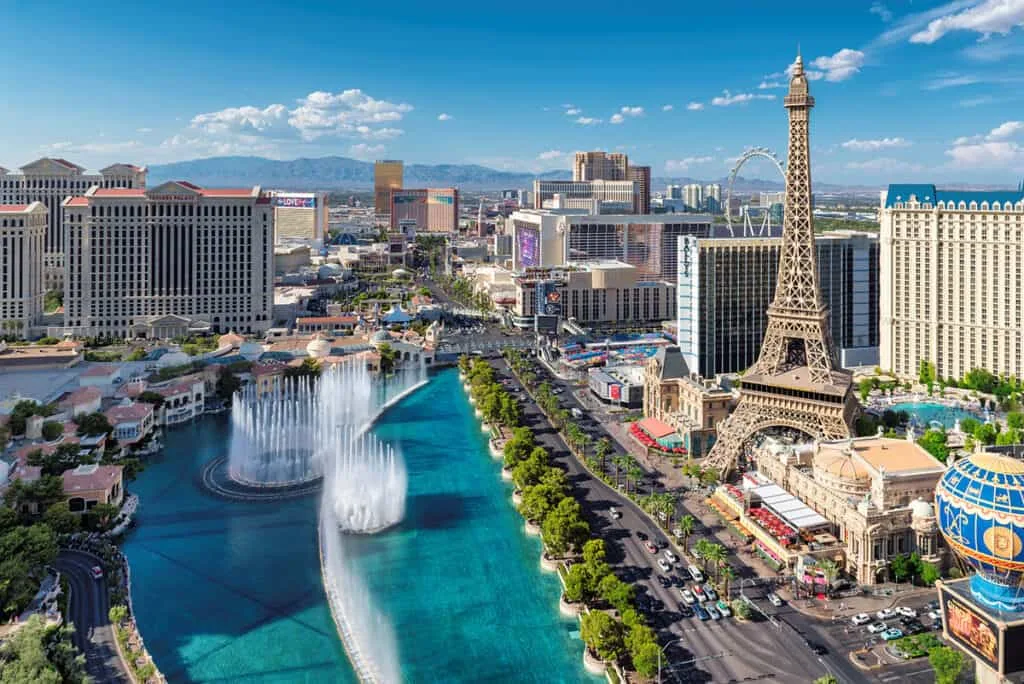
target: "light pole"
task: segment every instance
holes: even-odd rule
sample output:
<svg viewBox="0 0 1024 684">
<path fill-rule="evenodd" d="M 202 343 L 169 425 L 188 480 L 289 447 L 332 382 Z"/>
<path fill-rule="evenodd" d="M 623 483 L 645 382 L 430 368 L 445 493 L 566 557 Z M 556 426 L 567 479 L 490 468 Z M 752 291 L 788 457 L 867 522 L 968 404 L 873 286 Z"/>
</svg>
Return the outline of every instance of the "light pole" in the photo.
<svg viewBox="0 0 1024 684">
<path fill-rule="evenodd" d="M 658 664 L 658 676 L 657 680 L 658 684 L 661 684 L 662 656 L 669 646 L 684 640 L 682 638 L 678 638 L 669 642 L 659 651 Z"/>
</svg>

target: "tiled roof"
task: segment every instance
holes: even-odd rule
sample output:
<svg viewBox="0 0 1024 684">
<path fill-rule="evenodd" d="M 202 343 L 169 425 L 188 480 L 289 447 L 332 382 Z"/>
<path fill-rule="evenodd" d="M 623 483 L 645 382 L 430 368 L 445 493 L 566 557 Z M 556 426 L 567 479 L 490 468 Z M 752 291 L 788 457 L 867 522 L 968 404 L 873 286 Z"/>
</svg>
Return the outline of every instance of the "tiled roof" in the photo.
<svg viewBox="0 0 1024 684">
<path fill-rule="evenodd" d="M 96 188 L 92 195 L 94 197 L 145 197 L 145 190 L 137 188 Z"/>
<path fill-rule="evenodd" d="M 62 475 L 64 493 L 68 494 L 85 491 L 107 490 L 122 478 L 123 467 L 119 465 L 92 465 L 80 466 L 72 470 L 65 471 Z"/>
<path fill-rule="evenodd" d="M 71 197 L 65 200 L 64 206 L 83 207 L 88 206 L 88 198 L 80 196 L 78 197 Z"/>
<path fill-rule="evenodd" d="M 27 209 L 29 205 L 25 204 L 0 204 L 0 213 L 19 213 L 23 212 Z"/>
<path fill-rule="evenodd" d="M 95 365 L 86 370 L 82 375 L 82 377 L 105 377 L 113 375 L 120 370 L 120 366 L 105 364 L 103 365 Z"/>
<path fill-rule="evenodd" d="M 153 406 L 143 402 L 139 402 L 126 406 L 122 405 L 114 406 L 109 409 L 104 413 L 113 426 L 121 422 L 140 421 L 153 412 Z"/>
<path fill-rule="evenodd" d="M 1008 202 L 1015 203 L 1024 200 L 1024 192 L 1017 190 L 1006 191 L 996 190 L 971 191 L 965 190 L 945 190 L 937 189 L 933 184 L 893 184 L 889 186 L 886 198 L 886 208 L 893 208 L 895 203 L 908 202 L 913 195 L 919 203 L 929 203 L 934 205 L 941 201 L 947 203 L 958 203 L 962 201 L 968 204 L 975 202 L 979 205 L 983 202 L 988 202 L 991 206 L 995 201 L 1004 204 Z"/>
<path fill-rule="evenodd" d="M 85 387 L 81 387 L 71 392 L 64 398 L 59 401 L 60 405 L 71 406 L 78 405 L 94 401 L 102 397 L 102 393 L 100 389 L 90 386 Z"/>
<path fill-rule="evenodd" d="M 296 319 L 296 325 L 318 325 L 341 324 L 347 324 L 354 325 L 358 319 L 356 316 L 327 316 L 323 317 L 300 317 Z"/>
</svg>

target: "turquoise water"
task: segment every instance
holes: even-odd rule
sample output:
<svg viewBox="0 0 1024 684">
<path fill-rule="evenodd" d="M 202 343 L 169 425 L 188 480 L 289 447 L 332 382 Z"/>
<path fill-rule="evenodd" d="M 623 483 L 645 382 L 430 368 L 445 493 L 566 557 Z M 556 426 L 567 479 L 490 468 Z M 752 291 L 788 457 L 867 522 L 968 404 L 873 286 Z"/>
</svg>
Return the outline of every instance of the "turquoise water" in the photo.
<svg viewBox="0 0 1024 684">
<path fill-rule="evenodd" d="M 968 418 L 981 419 L 979 415 L 969 410 L 924 402 L 906 402 L 895 404 L 889 408 L 895 411 L 905 411 L 912 416 L 916 416 L 919 422 L 926 426 L 933 421 L 941 422 L 947 428 L 952 428 L 957 420 Z"/>
<path fill-rule="evenodd" d="M 539 569 L 539 540 L 526 536 L 510 501 L 510 487 L 499 479 L 499 463 L 488 456 L 486 440 L 459 385 L 456 371 L 450 369 L 390 410 L 374 430 L 402 450 L 409 468 L 409 496 L 405 523 L 380 536 L 351 538 L 347 547 L 373 598 L 395 629 L 403 677 L 409 682 L 593 682 L 581 668 L 582 644 L 574 635 L 578 623 L 558 616 L 558 578 Z M 317 547 L 317 497 L 276 504 L 229 503 L 205 494 L 198 483 L 199 468 L 226 448 L 230 433 L 227 416 L 213 416 L 166 433 L 167 448 L 129 488 L 142 498 L 139 524 L 124 545 L 132 569 L 134 608 L 146 644 L 170 682 L 355 682 L 355 678 L 339 643 L 322 588 Z"/>
</svg>

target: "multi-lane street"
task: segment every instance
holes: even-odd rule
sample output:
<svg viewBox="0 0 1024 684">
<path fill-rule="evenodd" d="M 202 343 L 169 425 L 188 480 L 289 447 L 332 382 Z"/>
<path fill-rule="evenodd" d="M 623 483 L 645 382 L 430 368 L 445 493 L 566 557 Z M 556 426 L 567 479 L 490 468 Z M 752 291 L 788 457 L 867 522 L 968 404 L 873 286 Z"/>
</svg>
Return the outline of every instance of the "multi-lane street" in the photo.
<svg viewBox="0 0 1024 684">
<path fill-rule="evenodd" d="M 113 630 L 108 617 L 110 597 L 106 578 L 94 578 L 92 568 L 101 564 L 100 559 L 86 552 L 67 550 L 61 550 L 55 564 L 58 570 L 66 576 L 71 588 L 71 599 L 69 605 L 69 617 L 75 627 L 73 642 L 86 655 L 86 670 L 96 683 L 131 681 L 117 652 Z"/>
</svg>

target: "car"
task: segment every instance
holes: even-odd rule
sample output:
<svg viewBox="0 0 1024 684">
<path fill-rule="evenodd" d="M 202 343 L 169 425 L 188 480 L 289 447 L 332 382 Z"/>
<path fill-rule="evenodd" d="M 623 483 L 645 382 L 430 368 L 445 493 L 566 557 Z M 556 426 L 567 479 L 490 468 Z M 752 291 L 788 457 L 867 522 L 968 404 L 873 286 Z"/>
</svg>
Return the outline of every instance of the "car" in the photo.
<svg viewBox="0 0 1024 684">
<path fill-rule="evenodd" d="M 695 604 L 693 607 L 694 612 L 701 621 L 705 621 L 709 620 L 711 616 L 705 608 L 699 604 Z"/>
<path fill-rule="evenodd" d="M 889 627 L 883 622 L 875 622 L 867 627 L 868 632 L 872 634 L 879 634 L 886 631 Z"/>
<path fill-rule="evenodd" d="M 897 614 L 896 610 L 890 608 L 886 608 L 880 610 L 876 612 L 877 619 L 882 620 L 887 620 L 892 618 L 896 616 Z"/>
<path fill-rule="evenodd" d="M 679 603 L 678 608 L 680 615 L 684 618 L 689 618 L 694 616 L 694 612 L 690 606 L 684 603 Z"/>
<path fill-rule="evenodd" d="M 649 536 L 645 533 L 641 531 L 636 531 L 636 535 L 639 539 L 643 541 L 647 541 Z"/>
<path fill-rule="evenodd" d="M 905 617 L 912 618 L 916 618 L 918 615 L 918 611 L 913 608 L 909 606 L 901 606 L 895 609 L 899 614 Z"/>
<path fill-rule="evenodd" d="M 685 586 L 683 579 L 677 575 L 671 575 L 669 578 L 674 586 L 681 587 Z"/>
<path fill-rule="evenodd" d="M 663 572 L 670 572 L 672 568 L 671 564 L 663 558 L 657 558 L 657 564 Z"/>
<path fill-rule="evenodd" d="M 771 592 L 766 596 L 771 604 L 776 607 L 780 607 L 784 604 L 782 600 L 775 592 Z"/>
<path fill-rule="evenodd" d="M 941 613 L 937 612 L 939 611 L 934 609 L 929 611 L 926 615 L 929 618 L 934 621 L 941 622 L 942 618 Z"/>
<path fill-rule="evenodd" d="M 731 609 L 726 602 L 722 600 L 718 600 L 715 604 L 716 607 L 723 617 L 729 617 L 731 614 Z"/>
<path fill-rule="evenodd" d="M 710 601 L 717 601 L 718 597 L 717 593 L 710 583 L 704 583 L 703 588 L 705 593 Z"/>
<path fill-rule="evenodd" d="M 644 545 L 648 552 L 652 553 L 657 553 L 658 550 L 656 545 L 652 542 L 648 540 L 644 544 Z"/>
<path fill-rule="evenodd" d="M 703 582 L 704 580 L 703 574 L 701 572 L 696 566 L 691 565 L 687 567 L 687 571 L 691 577 L 695 582 Z"/>
<path fill-rule="evenodd" d="M 104 575 L 103 570 L 100 566 L 92 566 L 90 570 L 91 574 L 93 578 L 98 580 L 103 578 Z"/>
<path fill-rule="evenodd" d="M 900 629 L 896 628 L 890 628 L 880 634 L 883 640 L 889 641 L 901 638 L 905 635 Z"/>
<path fill-rule="evenodd" d="M 609 514 L 612 519 L 620 519 L 622 516 L 621 512 L 615 507 L 611 507 L 609 510 Z"/>
<path fill-rule="evenodd" d="M 719 620 L 722 616 L 713 604 L 709 603 L 705 605 L 705 609 L 713 620 Z"/>
<path fill-rule="evenodd" d="M 925 631 L 924 625 L 918 619 L 910 619 L 910 621 L 902 625 L 901 630 L 908 635 L 914 635 L 919 634 Z"/>
<path fill-rule="evenodd" d="M 688 605 L 693 605 L 697 602 L 693 592 L 688 589 L 680 589 L 679 593 L 683 601 Z"/>
<path fill-rule="evenodd" d="M 697 599 L 702 602 L 708 599 L 701 586 L 695 583 L 692 588 L 692 592 Z"/>
<path fill-rule="evenodd" d="M 805 644 L 809 650 L 816 655 L 823 655 L 827 654 L 827 649 L 823 645 L 805 638 Z"/>
<path fill-rule="evenodd" d="M 671 550 L 666 548 L 663 553 L 665 559 L 674 564 L 679 562 L 679 558 Z"/>
<path fill-rule="evenodd" d="M 665 605 L 663 601 L 657 598 L 651 598 L 651 604 L 655 611 L 662 611 L 665 609 Z"/>
<path fill-rule="evenodd" d="M 937 611 L 939 607 L 939 603 L 938 600 L 933 600 L 928 602 L 925 606 L 931 611 Z"/>
<path fill-rule="evenodd" d="M 667 576 L 661 575 L 657 575 L 657 579 L 659 583 L 662 587 L 667 588 L 671 587 L 671 580 L 666 577 Z"/>
<path fill-rule="evenodd" d="M 851 617 L 851 623 L 856 626 L 864 625 L 871 622 L 871 618 L 868 614 L 864 613 L 860 613 Z"/>
</svg>

